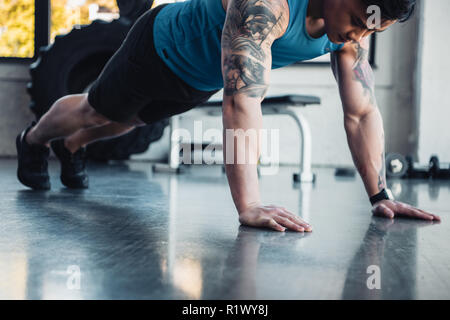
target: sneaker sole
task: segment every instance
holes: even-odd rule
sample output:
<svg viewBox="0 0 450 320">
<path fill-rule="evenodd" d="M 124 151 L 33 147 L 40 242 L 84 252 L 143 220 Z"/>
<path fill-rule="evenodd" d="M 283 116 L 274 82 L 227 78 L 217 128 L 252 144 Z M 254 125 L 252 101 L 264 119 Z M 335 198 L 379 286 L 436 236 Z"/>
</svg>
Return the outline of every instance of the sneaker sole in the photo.
<svg viewBox="0 0 450 320">
<path fill-rule="evenodd" d="M 35 190 L 50 190 L 51 188 L 50 182 L 49 180 L 46 182 L 40 185 L 35 185 L 34 183 L 30 182 L 25 178 L 24 178 L 20 172 L 20 167 L 18 164 L 17 173 L 17 177 L 20 182 L 24 185 Z M 19 152 L 21 145 L 21 140 L 23 135 L 23 131 L 16 139 L 16 146 L 18 157 L 20 152 Z"/>
<path fill-rule="evenodd" d="M 75 182 L 71 181 L 63 176 L 60 176 L 60 181 L 61 179 L 62 184 L 68 188 L 73 189 L 88 189 L 89 187 L 88 180 L 87 176 L 86 178 L 74 183 Z"/>
<path fill-rule="evenodd" d="M 60 179 L 62 184 L 66 187 L 72 189 L 88 189 L 89 187 L 88 178 L 87 176 L 83 179 L 78 182 L 74 182 L 62 175 L 61 174 Z M 51 143 L 51 147 L 57 159 L 59 160 L 60 164 L 60 170 L 63 171 L 62 168 L 62 158 L 59 154 L 59 151 L 58 147 L 55 143 Z"/>
</svg>

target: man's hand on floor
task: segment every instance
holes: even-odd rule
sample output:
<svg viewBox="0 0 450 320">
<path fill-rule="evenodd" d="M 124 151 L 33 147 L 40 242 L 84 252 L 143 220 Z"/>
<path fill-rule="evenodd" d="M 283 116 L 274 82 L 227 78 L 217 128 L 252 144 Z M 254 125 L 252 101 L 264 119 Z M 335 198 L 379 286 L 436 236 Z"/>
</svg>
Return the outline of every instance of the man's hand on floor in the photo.
<svg viewBox="0 0 450 320">
<path fill-rule="evenodd" d="M 304 221 L 297 216 L 286 210 L 285 208 L 272 205 L 267 206 L 259 205 L 254 205 L 241 212 L 239 215 L 239 221 L 241 224 L 254 227 L 269 228 L 282 232 L 288 229 L 299 232 L 311 232 L 313 227 Z"/>
<path fill-rule="evenodd" d="M 407 204 L 396 201 L 390 200 L 384 200 L 379 202 L 374 205 L 372 211 L 373 215 L 378 216 L 384 217 L 392 219 L 395 217 L 406 217 L 425 220 L 433 221 L 441 221 L 440 217 L 436 215 L 430 213 L 419 209 Z"/>
</svg>

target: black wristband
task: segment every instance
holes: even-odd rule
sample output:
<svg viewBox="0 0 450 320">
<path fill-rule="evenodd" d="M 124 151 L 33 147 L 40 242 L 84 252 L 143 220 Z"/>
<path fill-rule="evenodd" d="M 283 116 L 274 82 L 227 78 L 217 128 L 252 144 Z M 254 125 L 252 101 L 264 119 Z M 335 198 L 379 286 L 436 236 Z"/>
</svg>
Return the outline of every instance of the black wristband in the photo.
<svg viewBox="0 0 450 320">
<path fill-rule="evenodd" d="M 391 200 L 391 199 L 386 189 L 383 189 L 382 191 L 375 195 L 371 197 L 370 196 L 370 201 L 372 205 L 373 205 L 380 201 L 385 200 Z"/>
</svg>

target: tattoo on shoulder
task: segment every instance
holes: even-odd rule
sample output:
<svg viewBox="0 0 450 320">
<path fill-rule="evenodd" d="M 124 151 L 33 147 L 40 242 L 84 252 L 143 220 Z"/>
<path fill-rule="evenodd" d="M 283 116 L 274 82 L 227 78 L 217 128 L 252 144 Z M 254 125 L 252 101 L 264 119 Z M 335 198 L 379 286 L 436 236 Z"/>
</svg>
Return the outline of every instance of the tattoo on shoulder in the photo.
<svg viewBox="0 0 450 320">
<path fill-rule="evenodd" d="M 355 63 L 353 67 L 353 80 L 359 82 L 363 86 L 365 96 L 368 96 L 371 104 L 375 104 L 376 102 L 374 91 L 374 77 L 372 69 L 368 60 L 369 53 L 367 49 L 362 47 L 360 43 L 354 43 L 353 45 L 357 53 L 356 59 Z"/>
<path fill-rule="evenodd" d="M 226 20 L 222 36 L 222 48 L 226 53 L 223 64 L 223 71 L 225 83 L 225 94 L 229 96 L 233 95 L 238 92 L 245 94 L 250 97 L 264 97 L 268 88 L 268 84 L 265 78 L 266 69 L 271 67 L 268 62 L 268 54 L 270 54 L 270 44 L 268 40 L 272 39 L 283 32 L 281 25 L 285 16 L 279 8 L 279 2 L 267 0 L 232 0 L 229 6 Z"/>
</svg>

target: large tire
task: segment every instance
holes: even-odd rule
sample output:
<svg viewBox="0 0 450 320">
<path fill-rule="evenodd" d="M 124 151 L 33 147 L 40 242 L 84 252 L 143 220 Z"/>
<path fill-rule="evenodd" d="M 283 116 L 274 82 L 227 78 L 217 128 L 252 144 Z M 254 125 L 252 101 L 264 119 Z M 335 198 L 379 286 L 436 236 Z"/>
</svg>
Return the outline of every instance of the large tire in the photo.
<svg viewBox="0 0 450 320">
<path fill-rule="evenodd" d="M 119 8 L 121 18 L 123 18 L 127 19 L 131 21 L 135 21 L 141 14 L 152 7 L 154 1 L 152 0 L 117 0 L 117 4 Z"/>
<path fill-rule="evenodd" d="M 37 61 L 30 66 L 31 81 L 28 85 L 28 91 L 31 97 L 31 109 L 39 119 L 56 100 L 66 95 L 87 92 L 90 86 L 99 75 L 107 62 L 122 44 L 131 26 L 130 20 L 117 19 L 111 22 L 96 20 L 92 24 L 73 29 L 69 34 L 56 36 L 54 43 L 49 46 L 41 48 Z M 88 155 L 90 159 L 102 161 L 109 160 L 124 160 L 129 158 L 132 154 L 144 152 L 148 149 L 150 143 L 160 139 L 169 120 L 164 120 L 153 124 L 136 128 L 132 132 L 117 138 L 97 142 L 88 146 Z"/>
</svg>

